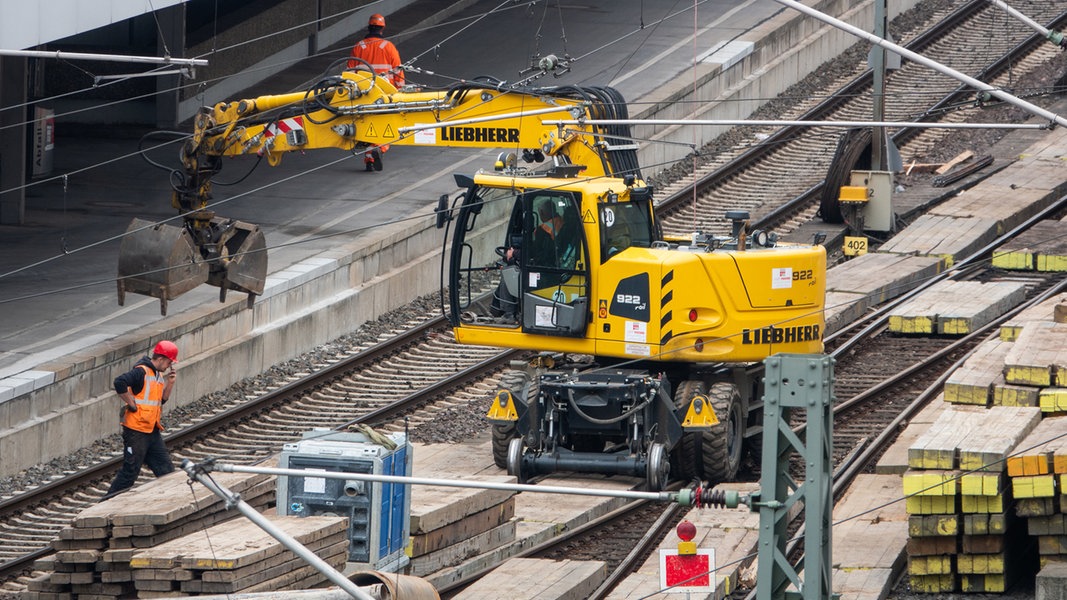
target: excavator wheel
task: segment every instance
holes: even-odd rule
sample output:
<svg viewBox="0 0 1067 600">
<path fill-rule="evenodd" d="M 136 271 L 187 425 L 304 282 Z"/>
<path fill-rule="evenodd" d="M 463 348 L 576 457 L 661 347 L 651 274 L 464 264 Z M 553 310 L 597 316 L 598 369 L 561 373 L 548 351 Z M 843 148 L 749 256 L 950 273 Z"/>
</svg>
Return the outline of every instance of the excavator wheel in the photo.
<svg viewBox="0 0 1067 600">
<path fill-rule="evenodd" d="M 509 445 L 512 439 L 519 438 L 515 422 L 505 424 L 496 423 L 492 424 L 492 447 L 494 463 L 498 467 L 502 469 L 508 468 L 508 459 Z M 524 398 L 528 400 L 536 385 L 531 383 L 526 372 L 519 370 L 508 370 L 501 377 L 498 388 L 509 390 L 514 398 Z"/>
<path fill-rule="evenodd" d="M 686 481 L 699 480 L 704 476 L 703 459 L 703 432 L 697 431 L 683 433 L 682 439 L 675 446 L 672 453 L 672 463 L 677 477 Z M 695 395 L 706 395 L 706 387 L 703 381 L 689 380 L 681 383 L 675 392 L 674 397 L 676 409 L 687 405 Z"/>
<path fill-rule="evenodd" d="M 730 383 L 720 382 L 712 385 L 708 397 L 718 419 L 719 423 L 703 433 L 703 457 L 704 477 L 712 485 L 734 479 L 739 471 L 742 457 L 745 422 L 740 394 L 736 386 Z"/>
</svg>

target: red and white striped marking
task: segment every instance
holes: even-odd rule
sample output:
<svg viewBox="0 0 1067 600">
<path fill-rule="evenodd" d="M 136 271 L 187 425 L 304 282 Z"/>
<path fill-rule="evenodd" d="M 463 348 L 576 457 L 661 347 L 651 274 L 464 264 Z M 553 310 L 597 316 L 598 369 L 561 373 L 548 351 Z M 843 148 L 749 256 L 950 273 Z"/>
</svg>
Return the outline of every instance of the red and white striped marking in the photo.
<svg viewBox="0 0 1067 600">
<path fill-rule="evenodd" d="M 264 137 L 269 138 L 279 134 L 285 134 L 291 131 L 303 129 L 303 118 L 299 116 L 297 117 L 283 119 L 269 125 L 264 132 Z"/>
</svg>

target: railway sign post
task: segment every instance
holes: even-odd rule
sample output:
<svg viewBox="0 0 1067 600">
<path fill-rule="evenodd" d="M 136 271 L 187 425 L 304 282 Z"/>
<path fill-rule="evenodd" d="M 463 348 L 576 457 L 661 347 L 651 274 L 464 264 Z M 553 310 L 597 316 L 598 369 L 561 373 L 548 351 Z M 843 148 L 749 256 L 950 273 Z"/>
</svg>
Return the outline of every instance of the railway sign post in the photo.
<svg viewBox="0 0 1067 600">
<path fill-rule="evenodd" d="M 676 528 L 680 541 L 677 549 L 660 549 L 660 586 L 662 590 L 693 592 L 714 592 L 715 565 L 713 549 L 697 549 L 694 540 L 697 528 L 690 522 L 684 519 Z"/>
</svg>

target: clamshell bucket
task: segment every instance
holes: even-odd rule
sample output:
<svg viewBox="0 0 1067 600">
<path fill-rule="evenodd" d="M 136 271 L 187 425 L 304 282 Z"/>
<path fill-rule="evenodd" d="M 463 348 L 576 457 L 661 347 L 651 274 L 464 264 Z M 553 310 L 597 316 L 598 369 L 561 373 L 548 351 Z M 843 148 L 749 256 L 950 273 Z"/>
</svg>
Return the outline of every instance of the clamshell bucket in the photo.
<svg viewBox="0 0 1067 600">
<path fill-rule="evenodd" d="M 207 218 L 199 212 L 201 219 L 189 217 L 186 226 L 174 226 L 138 219 L 132 220 L 120 248 L 118 279 L 118 303 L 123 306 L 126 292 L 142 294 L 159 298 L 161 314 L 166 315 L 168 301 L 204 283 L 220 287 L 220 301 L 225 301 L 227 289 L 248 293 L 248 307 L 252 306 L 255 296 L 263 293 L 267 267 L 264 235 L 257 225 L 217 217 Z"/>
<path fill-rule="evenodd" d="M 248 307 L 251 308 L 255 296 L 263 293 L 267 270 L 267 256 L 264 236 L 259 226 L 244 222 L 219 218 L 214 218 L 212 222 L 212 228 L 221 234 L 220 261 L 212 263 L 208 283 L 220 287 L 220 301 L 224 301 L 227 289 L 248 293 Z"/>
<path fill-rule="evenodd" d="M 124 305 L 126 292 L 141 294 L 159 298 L 161 314 L 166 315 L 168 301 L 208 281 L 210 267 L 201 257 L 200 252 L 187 230 L 183 227 L 163 224 L 156 224 L 150 221 L 134 218 L 121 242 L 118 269 L 118 304 Z"/>
</svg>

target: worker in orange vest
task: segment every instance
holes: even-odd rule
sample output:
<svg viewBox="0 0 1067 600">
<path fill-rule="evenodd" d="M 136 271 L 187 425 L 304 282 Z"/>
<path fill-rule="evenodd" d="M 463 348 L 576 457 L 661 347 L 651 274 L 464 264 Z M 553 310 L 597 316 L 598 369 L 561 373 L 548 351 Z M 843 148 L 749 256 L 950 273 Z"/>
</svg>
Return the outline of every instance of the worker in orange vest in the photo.
<svg viewBox="0 0 1067 600">
<path fill-rule="evenodd" d="M 351 56 L 347 64 L 347 69 L 355 69 L 361 66 L 368 66 L 377 74 L 382 76 L 399 89 L 405 84 L 405 77 L 401 65 L 400 55 L 394 44 L 381 36 L 386 24 L 383 15 L 375 13 L 369 19 L 366 37 L 352 47 Z M 364 160 L 366 170 L 382 171 L 382 160 L 381 155 L 390 149 L 387 143 L 366 150 Z"/>
<path fill-rule="evenodd" d="M 374 14 L 369 18 L 367 35 L 352 48 L 351 54 L 353 58 L 348 61 L 347 69 L 358 69 L 361 60 L 371 67 L 375 73 L 383 76 L 399 89 L 405 84 L 405 77 L 401 65 L 399 52 L 393 43 L 383 38 L 382 33 L 385 27 L 385 18 L 380 14 Z"/>
<path fill-rule="evenodd" d="M 168 401 L 176 381 L 176 373 L 173 366 L 177 361 L 178 348 L 172 341 L 163 340 L 156 344 L 150 357 L 146 356 L 137 362 L 131 370 L 114 379 L 114 389 L 124 402 L 121 413 L 123 448 L 123 464 L 103 499 L 107 499 L 133 486 L 140 472 L 142 465 L 146 464 L 157 477 L 173 472 L 174 467 L 161 435 L 163 428 L 161 421 L 162 405 Z"/>
</svg>

